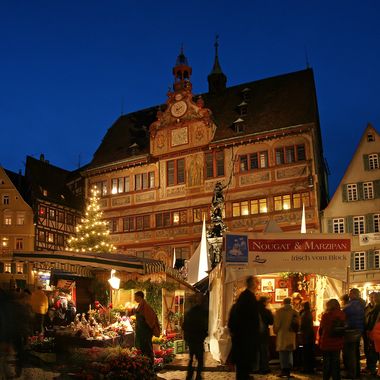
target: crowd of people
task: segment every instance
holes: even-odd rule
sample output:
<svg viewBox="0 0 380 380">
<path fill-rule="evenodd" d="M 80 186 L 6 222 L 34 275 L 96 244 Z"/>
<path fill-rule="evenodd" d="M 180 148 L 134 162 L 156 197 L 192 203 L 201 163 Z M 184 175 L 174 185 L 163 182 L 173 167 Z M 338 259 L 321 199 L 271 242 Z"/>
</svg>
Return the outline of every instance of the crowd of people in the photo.
<svg viewBox="0 0 380 380">
<path fill-rule="evenodd" d="M 283 300 L 283 304 L 273 316 L 271 310 L 266 307 L 267 300 L 264 296 L 257 300 L 256 291 L 258 283 L 254 276 L 249 276 L 246 282 L 246 289 L 240 295 L 230 311 L 228 325 L 232 341 L 232 348 L 230 358 L 236 369 L 236 380 L 243 380 L 252 379 L 252 373 L 269 373 L 269 326 L 273 324 L 273 331 L 276 337 L 276 350 L 279 356 L 281 370 L 279 377 L 290 378 L 293 367 L 293 353 L 297 350 L 302 356 L 302 373 L 313 374 L 316 368 L 315 353 L 316 349 L 315 344 L 317 339 L 322 356 L 323 380 L 355 379 L 359 379 L 362 371 L 374 377 L 380 377 L 380 370 L 378 366 L 380 347 L 380 293 L 370 293 L 368 305 L 361 297 L 359 290 L 355 288 L 351 289 L 348 295 L 343 296 L 340 303 L 337 299 L 331 299 L 327 301 L 325 310 L 321 317 L 317 337 L 314 328 L 312 311 L 309 302 L 303 302 L 301 307 L 293 307 L 292 300 L 289 296 Z M 360 362 L 360 345 L 363 341 L 366 363 L 366 368 L 361 369 Z M 341 356 L 343 360 L 344 372 L 341 376 Z"/>
</svg>

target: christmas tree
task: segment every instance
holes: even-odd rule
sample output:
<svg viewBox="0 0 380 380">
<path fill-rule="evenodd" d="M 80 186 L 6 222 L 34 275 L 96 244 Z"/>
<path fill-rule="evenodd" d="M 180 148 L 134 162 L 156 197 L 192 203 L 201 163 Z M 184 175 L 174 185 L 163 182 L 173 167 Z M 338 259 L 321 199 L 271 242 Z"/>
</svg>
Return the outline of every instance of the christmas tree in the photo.
<svg viewBox="0 0 380 380">
<path fill-rule="evenodd" d="M 91 189 L 91 196 L 86 208 L 85 218 L 82 219 L 82 223 L 76 226 L 76 236 L 71 237 L 68 241 L 68 250 L 76 252 L 94 252 L 98 253 L 111 252 L 116 248 L 110 243 L 108 222 L 101 220 L 102 212 L 100 209 L 99 198 L 99 190 L 95 187 Z"/>
</svg>

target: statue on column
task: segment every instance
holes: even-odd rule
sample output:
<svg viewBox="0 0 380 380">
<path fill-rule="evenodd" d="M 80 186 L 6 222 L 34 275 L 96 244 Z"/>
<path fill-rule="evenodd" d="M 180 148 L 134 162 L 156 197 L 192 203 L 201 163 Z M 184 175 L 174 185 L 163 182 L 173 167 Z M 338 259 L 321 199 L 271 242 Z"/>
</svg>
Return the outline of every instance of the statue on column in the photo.
<svg viewBox="0 0 380 380">
<path fill-rule="evenodd" d="M 221 257 L 222 243 L 223 233 L 227 230 L 227 226 L 225 224 L 223 220 L 224 198 L 223 191 L 225 187 L 223 187 L 222 183 L 218 181 L 215 185 L 214 192 L 211 204 L 211 208 L 210 212 L 211 216 L 211 223 L 208 229 L 207 235 L 210 246 L 210 252 L 211 262 L 213 267 L 221 261 Z"/>
</svg>

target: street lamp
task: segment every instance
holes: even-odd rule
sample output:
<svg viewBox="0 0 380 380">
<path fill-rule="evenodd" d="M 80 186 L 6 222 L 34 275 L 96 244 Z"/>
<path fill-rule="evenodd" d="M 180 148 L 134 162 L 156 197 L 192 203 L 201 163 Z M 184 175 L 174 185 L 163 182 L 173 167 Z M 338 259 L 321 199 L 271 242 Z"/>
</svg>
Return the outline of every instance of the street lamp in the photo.
<svg viewBox="0 0 380 380">
<path fill-rule="evenodd" d="M 111 276 L 108 280 L 109 283 L 112 289 L 117 290 L 119 289 L 120 285 L 120 278 L 119 278 L 115 276 L 116 270 L 112 269 L 111 272 Z"/>
</svg>

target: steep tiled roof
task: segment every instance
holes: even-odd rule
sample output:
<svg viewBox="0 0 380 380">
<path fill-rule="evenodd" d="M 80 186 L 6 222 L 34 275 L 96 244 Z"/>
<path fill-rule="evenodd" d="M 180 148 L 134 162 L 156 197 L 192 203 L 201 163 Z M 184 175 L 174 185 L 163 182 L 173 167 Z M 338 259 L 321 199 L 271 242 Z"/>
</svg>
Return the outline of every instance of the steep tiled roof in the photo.
<svg viewBox="0 0 380 380">
<path fill-rule="evenodd" d="M 7 169 L 4 169 L 7 175 L 20 194 L 24 199 L 24 200 L 28 202 L 27 196 L 28 194 L 28 185 L 26 180 L 24 176 L 20 173 L 16 173 Z"/>
<path fill-rule="evenodd" d="M 71 176 L 71 172 L 53 165 L 43 159 L 36 159 L 30 156 L 27 156 L 25 173 L 25 177 L 29 187 L 30 192 L 29 197 L 32 200 L 38 198 L 42 199 L 65 206 L 77 208 L 79 211 L 81 208 L 81 199 L 75 197 L 66 185 Z M 44 195 L 44 191 L 46 191 L 46 195 Z"/>
<path fill-rule="evenodd" d="M 317 108 L 313 72 L 310 68 L 302 71 L 277 76 L 230 87 L 221 92 L 201 94 L 206 107 L 210 109 L 217 127 L 214 139 L 216 141 L 259 132 L 272 131 L 282 128 L 312 122 L 318 122 Z M 163 104 L 121 116 L 108 130 L 88 167 L 94 167 L 124 159 L 134 156 L 149 153 L 149 137 L 148 128 L 156 119 L 157 108 L 166 108 Z M 233 124 L 239 117 L 243 119 L 244 131 L 239 133 L 234 130 Z M 246 115 L 240 116 L 239 108 L 244 99 L 247 104 L 246 109 Z M 133 149 L 132 144 L 139 145 Z M 246 93 L 246 98 L 242 95 Z"/>
</svg>

